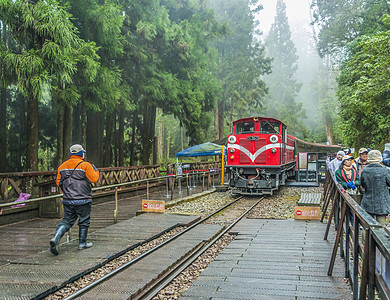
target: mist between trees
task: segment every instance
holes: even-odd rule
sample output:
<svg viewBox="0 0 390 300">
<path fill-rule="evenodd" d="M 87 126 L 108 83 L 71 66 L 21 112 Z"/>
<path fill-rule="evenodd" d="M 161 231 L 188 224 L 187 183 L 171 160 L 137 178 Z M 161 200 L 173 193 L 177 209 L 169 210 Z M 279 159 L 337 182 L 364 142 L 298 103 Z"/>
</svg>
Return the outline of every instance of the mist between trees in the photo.
<svg viewBox="0 0 390 300">
<path fill-rule="evenodd" d="M 283 1 L 277 1 L 277 15 L 265 43 L 261 42 L 261 25 L 256 20 L 256 13 L 262 9 L 261 1 L 243 0 L 219 0 L 206 2 L 201 0 L 93 1 L 44 1 L 0 0 L 1 43 L 0 48 L 1 87 L 0 102 L 0 172 L 55 169 L 68 155 L 69 146 L 74 143 L 83 144 L 87 151 L 87 159 L 100 167 L 161 163 L 171 160 L 175 153 L 190 145 L 222 139 L 230 132 L 230 122 L 238 118 L 257 115 L 273 116 L 283 120 L 290 128 L 289 133 L 319 142 L 340 142 L 357 143 L 358 139 L 347 130 L 348 125 L 357 125 L 352 122 L 354 105 L 344 105 L 359 96 L 351 92 L 357 75 L 346 71 L 361 64 L 353 57 L 360 51 L 370 51 L 370 39 L 387 39 L 386 23 L 382 17 L 386 12 L 386 2 L 366 4 L 365 17 L 356 27 L 349 24 L 340 24 L 340 15 L 352 2 L 337 0 L 342 9 L 334 9 L 324 1 L 313 1 L 313 39 L 322 58 L 317 57 L 312 83 L 302 85 L 299 81 L 299 57 L 302 47 L 294 44 Z M 317 123 L 305 123 L 305 105 L 300 99 L 303 89 L 316 103 Z M 387 76 L 383 70 L 382 76 L 367 84 L 382 84 Z M 386 97 L 384 87 L 382 93 L 370 93 L 371 101 L 376 102 L 375 97 Z M 338 96 L 334 69 L 340 73 Z M 386 131 L 386 121 L 382 120 L 378 130 Z M 380 137 L 363 143 L 379 144 Z M 372 62 L 376 68 L 376 53 L 371 53 Z M 375 121 L 357 123 L 365 126 L 374 125 Z M 365 65 L 361 65 L 362 76 L 367 76 Z M 344 122 L 337 123 L 339 110 Z M 365 94 L 367 87 L 359 86 Z M 324 24 L 333 20 L 336 24 Z M 339 33 L 341 27 L 346 34 Z"/>
</svg>

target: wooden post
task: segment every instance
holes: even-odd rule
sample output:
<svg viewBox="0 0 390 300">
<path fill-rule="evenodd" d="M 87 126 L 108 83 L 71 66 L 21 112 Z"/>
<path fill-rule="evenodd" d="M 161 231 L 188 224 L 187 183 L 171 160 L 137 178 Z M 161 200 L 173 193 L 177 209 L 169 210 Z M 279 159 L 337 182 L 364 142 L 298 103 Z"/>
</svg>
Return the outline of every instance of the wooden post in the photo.
<svg viewBox="0 0 390 300">
<path fill-rule="evenodd" d="M 204 190 L 204 184 L 205 178 L 205 174 L 203 171 L 202 176 L 202 193 Z"/>
<path fill-rule="evenodd" d="M 149 200 L 149 180 L 147 180 L 147 185 L 146 183 L 147 189 L 147 194 L 146 197 L 147 195 L 147 200 Z"/>
<path fill-rule="evenodd" d="M 369 230 L 365 229 L 365 236 L 364 245 L 363 260 L 362 264 L 363 264 L 362 268 L 361 277 L 360 290 L 359 295 L 359 299 L 364 300 L 366 299 L 367 290 L 367 286 L 369 279 L 369 256 L 370 252 L 369 248 L 370 240 Z M 358 265 L 358 257 L 355 257 L 356 262 Z M 359 274 L 356 274 L 356 278 L 357 276 Z M 354 290 L 354 294 L 355 296 L 355 292 Z M 359 245 L 356 246 L 359 247 Z"/>
<path fill-rule="evenodd" d="M 333 189 L 328 193 L 328 197 L 327 197 L 325 206 L 322 212 L 322 214 L 320 222 L 322 223 L 327 211 L 328 207 L 329 204 L 331 200 L 334 202 L 335 202 L 334 197 L 337 192 L 337 188 L 335 186 L 334 189 Z"/>
<path fill-rule="evenodd" d="M 341 218 L 339 221 L 338 230 L 337 228 L 337 233 L 333 249 L 331 259 L 329 266 L 328 272 L 328 276 L 332 276 L 333 269 L 336 257 L 338 245 L 339 245 L 342 232 L 343 228 L 343 223 L 346 213 L 346 204 L 344 200 L 342 204 L 341 214 Z"/>
<path fill-rule="evenodd" d="M 117 220 L 118 208 L 118 189 L 119 188 L 115 187 L 115 203 L 114 218 L 114 224 L 117 224 Z"/>
<path fill-rule="evenodd" d="M 375 299 L 375 274 L 376 254 L 375 241 L 370 231 L 368 235 L 369 245 L 369 265 L 368 270 L 369 268 L 368 275 L 368 299 L 371 300 Z"/>
</svg>

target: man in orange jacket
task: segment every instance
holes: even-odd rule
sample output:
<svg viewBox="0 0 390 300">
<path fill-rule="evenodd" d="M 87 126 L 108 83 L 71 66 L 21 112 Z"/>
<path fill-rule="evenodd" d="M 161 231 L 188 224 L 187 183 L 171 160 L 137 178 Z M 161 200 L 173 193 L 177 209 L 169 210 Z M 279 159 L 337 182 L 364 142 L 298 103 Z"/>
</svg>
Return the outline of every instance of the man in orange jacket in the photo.
<svg viewBox="0 0 390 300">
<path fill-rule="evenodd" d="M 86 243 L 87 235 L 90 224 L 90 216 L 92 204 L 92 198 L 91 183 L 97 182 L 99 178 L 99 172 L 95 166 L 83 160 L 85 155 L 85 151 L 81 145 L 75 144 L 70 147 L 70 158 L 59 166 L 58 170 L 56 183 L 63 192 L 63 198 L 64 216 L 58 226 L 54 236 L 50 241 L 50 250 L 54 255 L 58 255 L 58 246 L 61 238 L 74 224 L 78 217 L 79 235 L 79 249 L 81 250 L 92 247 L 92 243 Z"/>
</svg>

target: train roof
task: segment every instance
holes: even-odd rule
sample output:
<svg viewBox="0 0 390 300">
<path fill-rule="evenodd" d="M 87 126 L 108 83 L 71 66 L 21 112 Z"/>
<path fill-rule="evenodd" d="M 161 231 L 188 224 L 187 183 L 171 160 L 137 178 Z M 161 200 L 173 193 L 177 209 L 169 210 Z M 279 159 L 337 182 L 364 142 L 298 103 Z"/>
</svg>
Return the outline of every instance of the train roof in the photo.
<svg viewBox="0 0 390 300">
<path fill-rule="evenodd" d="M 274 118 L 264 117 L 247 117 L 249 118 L 244 118 L 233 121 L 233 123 L 234 125 L 239 122 L 244 122 L 251 121 L 255 119 L 271 121 L 276 122 L 282 123 L 284 125 L 286 124 L 284 123 L 283 122 L 279 120 Z"/>
<path fill-rule="evenodd" d="M 298 145 L 302 145 L 302 146 L 306 145 L 308 147 L 323 148 L 327 148 L 327 149 L 337 151 L 341 149 L 341 146 L 335 145 L 329 145 L 317 143 L 313 143 L 307 142 L 296 137 L 290 135 L 286 135 L 289 137 L 297 141 Z"/>
</svg>

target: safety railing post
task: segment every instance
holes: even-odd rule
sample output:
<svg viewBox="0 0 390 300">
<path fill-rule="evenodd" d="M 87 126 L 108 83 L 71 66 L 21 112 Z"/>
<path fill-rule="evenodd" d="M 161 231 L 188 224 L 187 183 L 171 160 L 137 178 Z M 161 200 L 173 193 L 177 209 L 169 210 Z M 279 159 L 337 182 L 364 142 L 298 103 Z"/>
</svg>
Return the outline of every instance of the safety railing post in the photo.
<svg viewBox="0 0 390 300">
<path fill-rule="evenodd" d="M 376 254 L 375 240 L 372 235 L 371 230 L 368 235 L 369 237 L 369 261 L 368 266 L 369 264 L 368 270 L 369 268 L 368 275 L 368 299 L 371 300 L 375 299 L 375 274 Z"/>
<path fill-rule="evenodd" d="M 205 174 L 203 171 L 202 176 L 202 193 L 204 190 L 204 184 L 205 178 Z"/>
<path fill-rule="evenodd" d="M 171 200 L 173 200 L 174 194 L 173 196 L 174 192 L 175 178 L 176 177 L 172 177 L 171 192 Z"/>
<path fill-rule="evenodd" d="M 149 199 L 149 181 L 148 179 L 146 183 L 147 191 L 147 195 L 146 196 L 148 201 Z"/>
<path fill-rule="evenodd" d="M 169 181 L 167 176 L 166 179 L 166 198 L 169 198 L 170 197 L 169 192 Z"/>
<path fill-rule="evenodd" d="M 117 224 L 118 207 L 118 189 L 119 188 L 115 187 L 115 202 L 114 217 L 114 224 Z"/>
<path fill-rule="evenodd" d="M 188 197 L 190 193 L 189 192 L 189 177 L 187 172 L 186 177 L 186 185 L 187 191 L 187 195 Z"/>
</svg>

